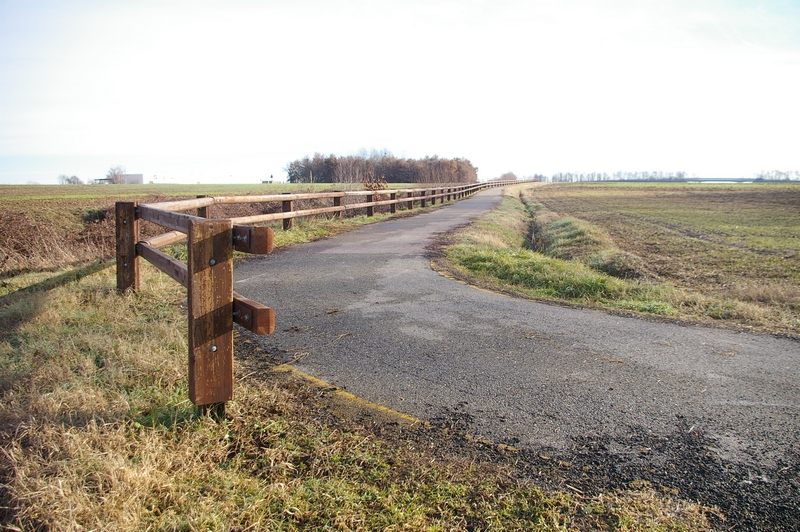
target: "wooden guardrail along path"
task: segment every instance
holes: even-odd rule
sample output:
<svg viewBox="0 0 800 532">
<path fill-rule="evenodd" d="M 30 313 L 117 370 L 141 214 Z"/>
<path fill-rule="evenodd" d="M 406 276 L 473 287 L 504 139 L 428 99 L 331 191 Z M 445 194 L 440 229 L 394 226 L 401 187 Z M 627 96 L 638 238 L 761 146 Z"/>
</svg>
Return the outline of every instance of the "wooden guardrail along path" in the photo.
<svg viewBox="0 0 800 532">
<path fill-rule="evenodd" d="M 224 404 L 233 398 L 233 322 L 259 335 L 271 334 L 275 327 L 275 312 L 270 308 L 233 292 L 233 250 L 253 254 L 267 254 L 273 250 L 273 233 L 271 228 L 252 224 L 282 220 L 284 230 L 292 229 L 294 218 L 364 209 L 372 217 L 377 206 L 388 205 L 394 214 L 399 203 L 412 210 L 417 202 L 423 207 L 430 203 L 459 200 L 483 189 L 517 183 L 519 181 L 495 181 L 485 183 L 406 189 L 393 189 L 245 196 L 200 197 L 194 199 L 145 204 L 116 202 L 116 259 L 118 291 L 136 290 L 140 288 L 139 259 L 143 258 L 184 286 L 188 292 L 189 399 L 204 412 L 212 412 L 220 416 L 224 413 Z M 235 218 L 207 218 L 208 206 L 238 203 L 274 203 L 282 205 L 280 212 Z M 159 249 L 187 238 L 188 260 L 185 264 L 164 253 Z M 166 233 L 140 241 L 139 220 L 147 220 L 168 229 Z M 294 201 L 332 199 L 332 206 L 296 210 Z"/>
</svg>

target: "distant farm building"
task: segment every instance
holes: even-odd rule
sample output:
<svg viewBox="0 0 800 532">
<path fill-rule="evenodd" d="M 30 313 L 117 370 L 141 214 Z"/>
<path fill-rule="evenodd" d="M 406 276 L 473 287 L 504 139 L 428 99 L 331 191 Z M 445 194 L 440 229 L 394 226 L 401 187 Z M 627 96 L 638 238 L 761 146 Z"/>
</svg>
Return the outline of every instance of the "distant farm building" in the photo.
<svg viewBox="0 0 800 532">
<path fill-rule="evenodd" d="M 123 174 L 123 184 L 143 184 L 143 174 Z M 101 178 L 93 180 L 95 184 L 110 184 L 114 183 L 114 180 L 107 178 Z"/>
</svg>

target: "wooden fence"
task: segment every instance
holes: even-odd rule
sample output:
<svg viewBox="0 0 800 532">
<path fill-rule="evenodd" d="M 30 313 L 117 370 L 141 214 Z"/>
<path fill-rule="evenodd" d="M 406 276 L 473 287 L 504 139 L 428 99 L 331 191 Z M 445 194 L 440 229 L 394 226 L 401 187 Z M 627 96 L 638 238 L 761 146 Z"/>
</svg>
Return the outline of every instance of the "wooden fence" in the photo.
<svg viewBox="0 0 800 532">
<path fill-rule="evenodd" d="M 295 218 L 363 209 L 372 217 L 377 206 L 387 205 L 393 214 L 400 203 L 407 209 L 464 198 L 483 189 L 517 183 L 513 181 L 495 181 L 484 183 L 423 188 L 370 190 L 252 196 L 200 197 L 193 199 L 139 205 L 135 202 L 116 202 L 116 246 L 117 290 L 139 290 L 139 258 L 145 259 L 185 287 L 188 292 L 189 399 L 205 413 L 224 414 L 224 404 L 233 396 L 233 322 L 259 335 L 272 334 L 275 326 L 275 315 L 272 309 L 235 293 L 233 289 L 233 250 L 254 254 L 266 254 L 272 251 L 273 232 L 271 228 L 252 224 L 281 220 L 284 231 L 290 229 Z M 208 207 L 216 204 L 273 203 L 282 205 L 280 212 L 236 218 L 208 218 Z M 185 264 L 158 250 L 187 238 L 188 260 Z M 139 220 L 152 222 L 170 231 L 151 238 L 140 241 Z M 301 200 L 331 200 L 332 206 L 295 210 L 295 202 Z"/>
</svg>

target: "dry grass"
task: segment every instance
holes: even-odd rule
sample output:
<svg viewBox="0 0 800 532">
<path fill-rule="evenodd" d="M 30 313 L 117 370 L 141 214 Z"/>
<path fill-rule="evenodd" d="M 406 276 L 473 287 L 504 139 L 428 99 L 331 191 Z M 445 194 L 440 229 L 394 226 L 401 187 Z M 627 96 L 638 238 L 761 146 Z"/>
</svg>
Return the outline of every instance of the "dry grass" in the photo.
<svg viewBox="0 0 800 532">
<path fill-rule="evenodd" d="M 800 286 L 786 283 L 766 281 L 758 283 L 754 281 L 747 281 L 730 286 L 724 287 L 721 293 L 733 299 L 737 299 L 746 302 L 759 303 L 774 306 L 783 306 L 800 308 Z"/>
<path fill-rule="evenodd" d="M 695 503 L 671 499 L 645 485 L 634 491 L 598 495 L 587 502 L 582 511 L 589 516 L 590 527 L 597 530 L 613 530 L 619 532 L 643 530 L 678 530 L 684 527 L 688 530 L 700 531 L 711 530 L 706 515 L 713 513 L 718 519 L 723 517 L 719 514 L 701 507 Z"/>
<path fill-rule="evenodd" d="M 77 228 L 68 223 L 58 225 L 36 219 L 35 214 L 27 212 L 0 211 L 0 272 L 34 271 L 53 267 L 57 265 L 74 264 L 97 257 L 108 257 L 112 255 L 113 231 L 113 217 L 111 223 L 107 219 L 93 221 Z"/>
</svg>

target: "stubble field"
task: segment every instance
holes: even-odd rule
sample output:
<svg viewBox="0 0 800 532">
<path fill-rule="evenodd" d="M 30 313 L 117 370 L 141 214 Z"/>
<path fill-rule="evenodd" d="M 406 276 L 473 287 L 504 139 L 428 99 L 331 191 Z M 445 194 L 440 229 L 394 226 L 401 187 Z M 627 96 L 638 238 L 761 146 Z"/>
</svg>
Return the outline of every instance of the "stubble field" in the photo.
<svg viewBox="0 0 800 532">
<path fill-rule="evenodd" d="M 706 315 L 715 320 L 729 320 L 740 325 L 786 333 L 796 333 L 800 328 L 800 184 L 714 185 L 620 185 L 579 185 L 536 188 L 529 198 L 551 213 L 573 216 L 603 229 L 616 247 L 634 256 L 642 277 L 719 301 Z"/>
</svg>

